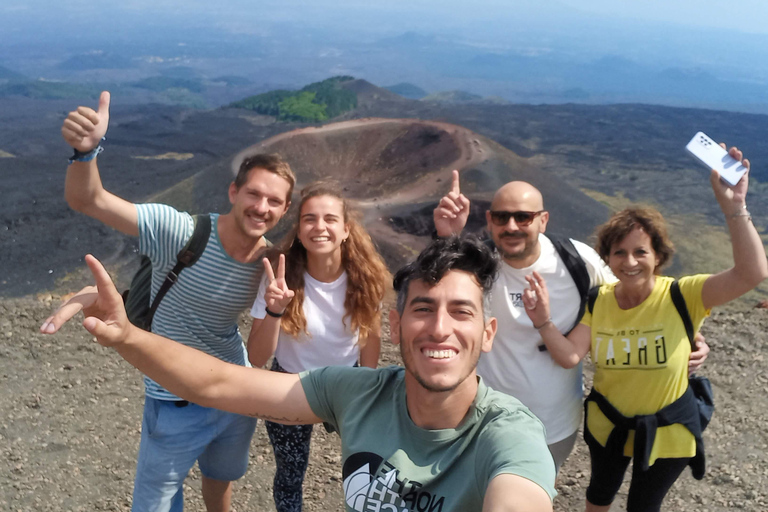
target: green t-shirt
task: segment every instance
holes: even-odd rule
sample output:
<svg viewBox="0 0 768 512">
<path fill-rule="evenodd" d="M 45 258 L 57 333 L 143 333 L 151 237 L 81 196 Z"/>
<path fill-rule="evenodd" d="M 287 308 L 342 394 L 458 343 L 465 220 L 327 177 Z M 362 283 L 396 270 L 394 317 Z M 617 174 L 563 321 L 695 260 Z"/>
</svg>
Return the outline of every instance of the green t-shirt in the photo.
<svg viewBox="0 0 768 512">
<path fill-rule="evenodd" d="M 343 484 L 347 511 L 414 512 L 418 511 L 451 512 L 481 511 L 486 489 L 491 480 L 499 474 L 514 474 L 533 481 L 554 498 L 555 467 L 545 441 L 544 426 L 518 400 L 489 388 L 480 381 L 476 399 L 464 422 L 456 429 L 426 430 L 414 425 L 407 411 L 403 368 L 394 366 L 375 370 L 364 368 L 327 367 L 300 374 L 303 388 L 313 412 L 336 428 L 342 440 Z"/>
</svg>

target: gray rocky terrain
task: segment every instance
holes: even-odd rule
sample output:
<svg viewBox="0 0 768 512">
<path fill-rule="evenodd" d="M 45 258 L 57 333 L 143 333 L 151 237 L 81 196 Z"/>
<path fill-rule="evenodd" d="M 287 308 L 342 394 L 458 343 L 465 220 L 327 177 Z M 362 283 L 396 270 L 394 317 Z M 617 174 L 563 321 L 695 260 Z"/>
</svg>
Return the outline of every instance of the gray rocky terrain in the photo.
<svg viewBox="0 0 768 512">
<path fill-rule="evenodd" d="M 0 302 L 0 442 L 0 511 L 129 511 L 135 458 L 139 441 L 143 395 L 140 375 L 113 351 L 100 346 L 75 322 L 53 337 L 37 334 L 37 328 L 59 301 L 46 295 L 35 298 L 10 299 Z M 765 359 L 768 348 L 768 310 L 748 309 L 732 313 L 714 313 L 702 329 L 712 350 L 703 373 L 710 378 L 716 391 L 716 413 L 705 435 L 708 454 L 708 473 L 702 481 L 695 481 L 687 470 L 667 497 L 666 511 L 768 510 L 768 433 L 764 427 L 768 420 L 768 371 Z M 305 510 L 341 510 L 342 501 L 339 437 L 316 427 L 305 491 Z M 260 423 L 252 444 L 250 468 L 235 491 L 234 511 L 272 510 L 271 486 L 274 464 L 265 430 Z M 581 439 L 559 477 L 555 511 L 583 510 L 584 491 L 589 475 L 587 450 Z M 205 511 L 200 492 L 199 472 L 194 470 L 185 487 L 186 511 Z M 399 363 L 399 352 L 389 343 L 388 329 L 385 325 L 382 365 Z M 613 510 L 620 510 L 627 491 L 624 487 Z"/>
<path fill-rule="evenodd" d="M 343 148 L 370 148 L 381 142 L 399 151 L 355 155 L 348 168 L 395 169 L 387 181 L 372 183 L 359 176 L 347 176 L 347 184 L 366 207 L 366 221 L 391 267 L 412 256 L 431 231 L 431 210 L 444 188 L 456 155 L 451 143 L 483 151 L 483 159 L 469 159 L 462 180 L 474 202 L 472 227 L 481 225 L 490 192 L 507 179 L 527 179 L 541 188 L 554 218 L 550 230 L 584 239 L 613 209 L 632 201 L 650 201 L 664 212 L 679 250 L 671 274 L 719 270 L 731 262 L 730 248 L 705 175 L 681 148 L 699 128 L 719 140 L 738 141 L 754 162 L 748 203 L 759 230 L 764 231 L 768 219 L 767 150 L 768 117 L 641 105 L 581 106 L 532 106 L 432 105 L 414 101 L 390 100 L 374 91 L 341 120 L 403 118 L 428 120 L 429 126 L 392 129 L 396 145 L 362 132 L 366 139 L 322 137 L 313 129 L 301 131 L 301 144 L 286 144 L 281 133 L 306 126 L 234 109 L 199 112 L 154 105 L 129 106 L 113 101 L 113 119 L 101 170 L 106 187 L 131 201 L 162 200 L 194 212 L 223 210 L 232 157 L 245 148 L 266 141 L 295 160 L 301 181 L 336 172 L 336 157 Z M 72 104 L 62 101 L 37 102 L 17 99 L 0 99 L 0 175 L 3 179 L 0 213 L 0 380 L 0 511 L 129 510 L 143 396 L 140 374 L 73 323 L 51 338 L 37 334 L 38 326 L 59 303 L 59 294 L 74 290 L 88 280 L 81 259 L 87 251 L 101 258 L 123 286 L 136 264 L 136 243 L 69 209 L 63 199 L 63 175 L 68 151 L 57 130 Z M 717 410 L 705 436 L 709 454 L 707 477 L 695 482 L 687 470 L 668 496 L 667 510 L 768 510 L 768 361 L 768 310 L 751 309 L 756 300 L 765 298 L 766 284 L 747 299 L 714 314 L 702 328 L 713 351 L 703 371 L 715 386 Z M 305 492 L 307 510 L 340 510 L 342 501 L 339 438 L 316 428 Z M 251 466 L 235 493 L 235 510 L 272 510 L 271 483 L 274 464 L 263 425 L 258 426 L 251 451 Z M 581 440 L 560 474 L 555 510 L 581 510 L 589 472 L 586 447 Z M 185 494 L 187 510 L 202 511 L 199 472 L 193 471 Z M 385 324 L 382 365 L 399 363 L 399 352 L 389 342 Z M 439 167 L 415 180 L 401 170 Z M 434 130 L 436 125 L 453 134 L 450 140 Z M 622 509 L 624 488 L 614 509 Z"/>
</svg>

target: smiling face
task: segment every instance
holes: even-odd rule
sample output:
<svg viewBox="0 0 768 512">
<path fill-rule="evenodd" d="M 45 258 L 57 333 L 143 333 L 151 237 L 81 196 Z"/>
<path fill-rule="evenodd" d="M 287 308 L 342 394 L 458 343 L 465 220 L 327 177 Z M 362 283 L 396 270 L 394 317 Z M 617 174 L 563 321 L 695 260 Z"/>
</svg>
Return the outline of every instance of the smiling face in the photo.
<svg viewBox="0 0 768 512">
<path fill-rule="evenodd" d="M 395 310 L 390 312 L 391 329 L 393 342 L 399 344 L 406 371 L 406 382 L 412 378 L 422 388 L 430 392 L 450 392 L 461 386 L 476 386 L 475 369 L 481 352 L 489 352 L 496 329 L 496 319 L 484 321 L 482 289 L 472 274 L 458 270 L 452 270 L 447 272 L 437 284 L 430 286 L 422 280 L 415 280 L 410 283 L 403 313 L 399 315 Z"/>
<path fill-rule="evenodd" d="M 253 239 L 258 239 L 275 226 L 280 219 L 286 212 L 290 204 L 288 196 L 291 186 L 287 180 L 276 174 L 265 169 L 255 168 L 250 171 L 244 184 L 238 188 L 233 182 L 229 187 L 229 199 L 232 205 L 231 212 L 235 220 L 235 225 L 242 236 Z"/>
<path fill-rule="evenodd" d="M 301 206 L 298 231 L 297 235 L 300 241 L 309 254 L 324 255 L 341 254 L 341 245 L 349 236 L 349 227 L 345 221 L 344 207 L 341 199 L 330 195 L 321 195 L 307 198 Z"/>
<path fill-rule="evenodd" d="M 650 236 L 641 228 L 635 228 L 622 239 L 611 247 L 608 262 L 609 267 L 617 278 L 621 281 L 622 285 L 632 289 L 652 289 L 655 279 L 655 271 L 659 264 L 659 259 L 653 249 Z"/>
<path fill-rule="evenodd" d="M 493 222 L 491 212 L 486 212 L 487 228 L 499 252 L 506 263 L 515 268 L 525 268 L 534 263 L 540 255 L 539 234 L 545 232 L 548 221 L 548 212 L 543 211 L 543 200 L 540 192 L 530 184 L 523 182 L 511 182 L 499 189 L 492 200 L 491 211 L 506 212 L 542 212 L 533 217 L 528 224 L 518 224 L 511 216 L 505 224 L 499 226 Z"/>
</svg>

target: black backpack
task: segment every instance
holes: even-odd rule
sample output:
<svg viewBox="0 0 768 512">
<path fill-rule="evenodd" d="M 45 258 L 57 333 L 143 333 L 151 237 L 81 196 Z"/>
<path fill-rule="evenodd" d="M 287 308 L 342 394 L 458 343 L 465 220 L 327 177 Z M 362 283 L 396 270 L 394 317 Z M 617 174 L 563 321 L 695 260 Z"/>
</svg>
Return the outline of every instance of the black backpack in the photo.
<svg viewBox="0 0 768 512">
<path fill-rule="evenodd" d="M 193 265 L 203 253 L 209 239 L 211 230 L 211 220 L 209 215 L 194 215 L 194 231 L 185 245 L 178 254 L 176 265 L 169 272 L 151 304 L 150 305 L 152 273 L 152 267 L 151 260 L 146 256 L 141 256 L 140 267 L 132 279 L 129 289 L 122 294 L 128 318 L 133 324 L 145 330 L 150 331 L 154 315 L 163 297 L 176 282 L 181 271 L 185 268 Z"/>
<path fill-rule="evenodd" d="M 583 259 L 576 249 L 571 239 L 566 237 L 562 238 L 548 236 L 554 247 L 570 274 L 577 288 L 580 298 L 579 310 L 574 324 L 565 335 L 567 335 L 574 327 L 578 325 L 584 313 L 588 294 L 590 290 L 590 277 L 585 263 Z"/>
<path fill-rule="evenodd" d="M 586 264 L 574 245 L 571 239 L 567 237 L 559 237 L 547 235 L 565 266 L 574 282 L 580 297 L 579 311 L 572 327 L 564 334 L 566 335 L 579 323 L 584 313 L 591 282 L 588 270 Z M 495 249 L 495 245 L 490 237 L 486 242 L 490 248 Z M 548 349 L 543 343 L 539 345 L 539 351 L 544 352 Z"/>
</svg>

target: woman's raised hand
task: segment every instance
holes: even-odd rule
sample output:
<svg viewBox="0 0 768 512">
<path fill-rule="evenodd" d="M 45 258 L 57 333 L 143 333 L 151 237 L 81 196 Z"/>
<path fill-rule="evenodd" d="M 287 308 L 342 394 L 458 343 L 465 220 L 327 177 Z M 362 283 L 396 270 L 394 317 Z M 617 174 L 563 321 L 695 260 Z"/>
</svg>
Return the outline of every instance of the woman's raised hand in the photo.
<svg viewBox="0 0 768 512">
<path fill-rule="evenodd" d="M 548 293 L 545 281 L 538 272 L 534 271 L 531 275 L 525 276 L 529 286 L 523 292 L 522 298 L 525 309 L 535 328 L 541 328 L 551 320 Z"/>
<path fill-rule="evenodd" d="M 716 198 L 724 214 L 729 215 L 739 214 L 741 209 L 745 208 L 749 174 L 750 164 L 748 159 L 743 158 L 743 154 L 737 147 L 733 147 L 728 150 L 729 155 L 744 165 L 748 170 L 737 184 L 732 187 L 720 179 L 719 173 L 713 170 L 710 179 Z M 727 149 L 724 143 L 720 143 L 721 148 Z"/>
<path fill-rule="evenodd" d="M 278 261 L 277 274 L 275 274 L 268 259 L 264 257 L 263 262 L 266 275 L 268 279 L 267 287 L 264 298 L 266 305 L 270 312 L 277 314 L 282 314 L 294 296 L 294 291 L 288 288 L 285 279 L 285 256 L 281 254 Z"/>
</svg>

